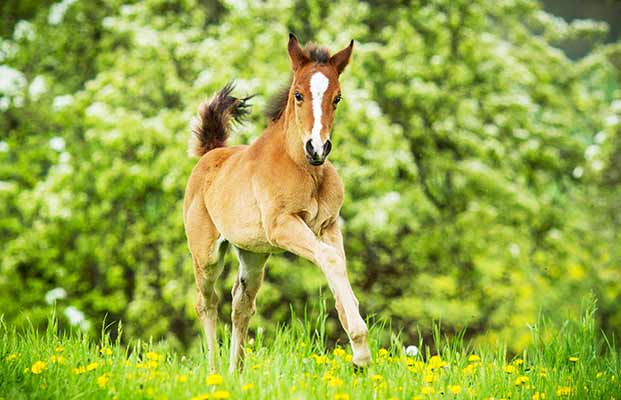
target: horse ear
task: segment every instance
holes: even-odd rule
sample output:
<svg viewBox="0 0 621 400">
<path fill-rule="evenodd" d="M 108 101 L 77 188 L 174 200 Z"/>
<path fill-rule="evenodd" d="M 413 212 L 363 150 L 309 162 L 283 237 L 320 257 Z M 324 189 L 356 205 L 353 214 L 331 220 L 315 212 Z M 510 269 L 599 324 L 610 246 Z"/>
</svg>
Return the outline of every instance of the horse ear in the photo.
<svg viewBox="0 0 621 400">
<path fill-rule="evenodd" d="M 340 75 L 348 64 L 350 60 L 353 48 L 354 41 L 352 40 L 349 45 L 349 46 L 338 52 L 331 57 L 329 61 L 337 70 L 339 75 Z"/>
<path fill-rule="evenodd" d="M 296 37 L 292 32 L 289 35 L 288 49 L 288 53 L 291 61 L 293 71 L 296 71 L 300 67 L 306 63 L 310 61 L 304 53 L 301 48 Z"/>
</svg>

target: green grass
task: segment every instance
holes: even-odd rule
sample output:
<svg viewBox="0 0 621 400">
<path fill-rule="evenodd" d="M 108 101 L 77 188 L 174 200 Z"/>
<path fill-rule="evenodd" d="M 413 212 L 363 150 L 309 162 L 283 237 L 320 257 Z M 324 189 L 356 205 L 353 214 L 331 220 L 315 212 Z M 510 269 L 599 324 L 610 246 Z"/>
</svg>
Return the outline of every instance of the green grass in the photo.
<svg viewBox="0 0 621 400">
<path fill-rule="evenodd" d="M 370 327 L 370 339 L 374 362 L 366 371 L 355 373 L 349 361 L 350 349 L 326 348 L 323 344 L 324 317 L 320 316 L 317 323 L 294 321 L 265 343 L 260 333 L 248 348 L 246 367 L 240 374 L 228 375 L 225 344 L 219 360 L 221 375 L 210 376 L 204 353 L 184 354 L 166 350 L 164 346 L 135 341 L 128 346 L 112 343 L 105 334 L 98 342 L 77 334 L 60 334 L 52 317 L 47 332 L 37 333 L 34 329 L 20 333 L 5 324 L 0 324 L 0 399 L 40 398 L 185 399 L 198 398 L 265 399 L 457 399 L 485 399 L 489 398 L 534 399 L 538 398 L 621 399 L 620 370 L 621 362 L 614 344 L 595 331 L 594 304 L 586 304 L 580 318 L 566 321 L 562 327 L 552 327 L 543 317 L 533 328 L 533 345 L 520 355 L 509 359 L 503 346 L 494 349 L 476 348 L 464 342 L 462 335 L 443 339 L 437 331 L 432 347 L 417 343 L 422 354 L 407 358 L 398 337 L 386 349 L 378 346 L 379 338 L 386 327 L 377 325 Z"/>
</svg>

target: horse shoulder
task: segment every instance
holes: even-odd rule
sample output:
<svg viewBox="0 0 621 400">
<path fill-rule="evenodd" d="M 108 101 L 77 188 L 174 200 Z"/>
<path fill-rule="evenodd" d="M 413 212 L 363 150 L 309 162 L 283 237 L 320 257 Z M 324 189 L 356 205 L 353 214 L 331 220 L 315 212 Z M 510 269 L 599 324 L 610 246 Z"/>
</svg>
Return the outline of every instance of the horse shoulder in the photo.
<svg viewBox="0 0 621 400">
<path fill-rule="evenodd" d="M 336 210 L 337 215 L 343 202 L 344 194 L 344 185 L 334 166 L 328 161 L 325 166 L 324 177 L 319 190 L 320 203 L 328 208 Z"/>
</svg>

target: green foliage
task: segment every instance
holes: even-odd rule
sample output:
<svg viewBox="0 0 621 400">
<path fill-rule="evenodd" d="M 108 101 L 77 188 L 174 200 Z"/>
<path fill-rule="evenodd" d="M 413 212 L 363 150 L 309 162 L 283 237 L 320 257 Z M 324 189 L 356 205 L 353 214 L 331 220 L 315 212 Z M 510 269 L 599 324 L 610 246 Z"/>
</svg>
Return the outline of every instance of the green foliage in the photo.
<svg viewBox="0 0 621 400">
<path fill-rule="evenodd" d="M 182 228 L 181 204 L 185 183 L 195 161 L 185 156 L 189 121 L 199 101 L 236 78 L 238 94 L 257 93 L 256 106 L 285 82 L 290 71 L 285 48 L 288 31 L 337 49 L 356 39 L 353 61 L 342 77 L 344 101 L 337 114 L 332 158 L 345 182 L 344 227 L 350 274 L 364 313 L 391 320 L 392 327 L 412 338 L 437 318 L 448 331 L 467 330 L 481 342 L 506 341 L 512 351 L 520 351 L 531 341 L 527 325 L 534 323 L 541 308 L 557 318 L 579 307 L 580 295 L 593 291 L 600 300 L 600 324 L 608 331 L 621 332 L 620 288 L 621 221 L 616 210 L 621 194 L 621 48 L 619 44 L 601 45 L 604 27 L 596 22 L 567 25 L 545 13 L 535 1 L 472 2 L 441 0 L 387 8 L 376 2 L 338 1 L 217 2 L 149 0 L 135 4 L 112 0 L 64 2 L 29 9 L 32 19 L 15 23 L 14 33 L 1 39 L 0 133 L 0 307 L 6 319 L 18 325 L 44 325 L 51 306 L 44 298 L 53 288 L 63 288 L 68 295 L 55 301 L 65 324 L 74 307 L 86 314 L 86 320 L 124 320 L 127 338 L 167 338 L 174 344 L 189 344 L 200 335 L 194 312 L 193 272 Z M 317 267 L 287 255 L 271 258 L 252 324 L 270 329 L 288 316 L 290 304 L 297 311 L 326 284 Z M 553 45 L 576 39 L 592 41 L 593 51 L 581 60 L 571 60 Z M 231 142 L 249 142 L 258 136 L 267 123 L 256 109 L 249 123 L 237 131 Z M 232 273 L 221 283 L 223 319 L 229 314 Z M 328 320 L 327 336 L 345 339 L 333 313 Z M 237 268 L 231 256 L 225 270 Z"/>
</svg>

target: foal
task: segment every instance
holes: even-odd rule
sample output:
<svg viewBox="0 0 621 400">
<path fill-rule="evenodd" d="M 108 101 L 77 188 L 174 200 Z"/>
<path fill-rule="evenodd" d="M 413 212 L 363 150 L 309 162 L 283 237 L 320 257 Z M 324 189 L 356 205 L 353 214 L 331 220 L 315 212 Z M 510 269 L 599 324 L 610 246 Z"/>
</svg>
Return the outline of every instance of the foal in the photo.
<svg viewBox="0 0 621 400">
<path fill-rule="evenodd" d="M 240 99 L 231 96 L 232 85 L 227 85 L 208 102 L 200 104 L 197 117 L 193 121 L 190 154 L 201 157 L 189 177 L 184 199 L 184 224 L 193 261 L 197 291 L 197 311 L 207 336 L 209 365 L 214 371 L 214 355 L 217 351 L 216 330 L 218 297 L 213 286 L 222 271 L 224 255 L 230 244 L 239 261 L 239 272 L 232 290 L 233 301 L 230 370 L 234 372 L 242 351 L 250 317 L 255 311 L 255 298 L 264 278 L 264 267 L 271 253 L 289 251 L 314 263 L 322 270 L 335 297 L 339 319 L 349 338 L 353 349 L 353 364 L 364 367 L 371 361 L 367 342 L 368 330 L 358 310 L 358 303 L 347 276 L 345 256 L 339 222 L 339 213 L 343 199 L 343 185 L 333 165 L 326 159 L 332 147 L 330 137 L 335 109 L 341 97 L 338 79 L 350 60 L 354 42 L 331 57 L 327 51 L 311 44 L 302 49 L 292 33 L 289 38 L 288 49 L 293 74 L 290 88 L 272 104 L 270 124 L 259 138 L 249 146 L 224 147 L 231 123 L 247 114 L 248 98 Z"/>
</svg>

